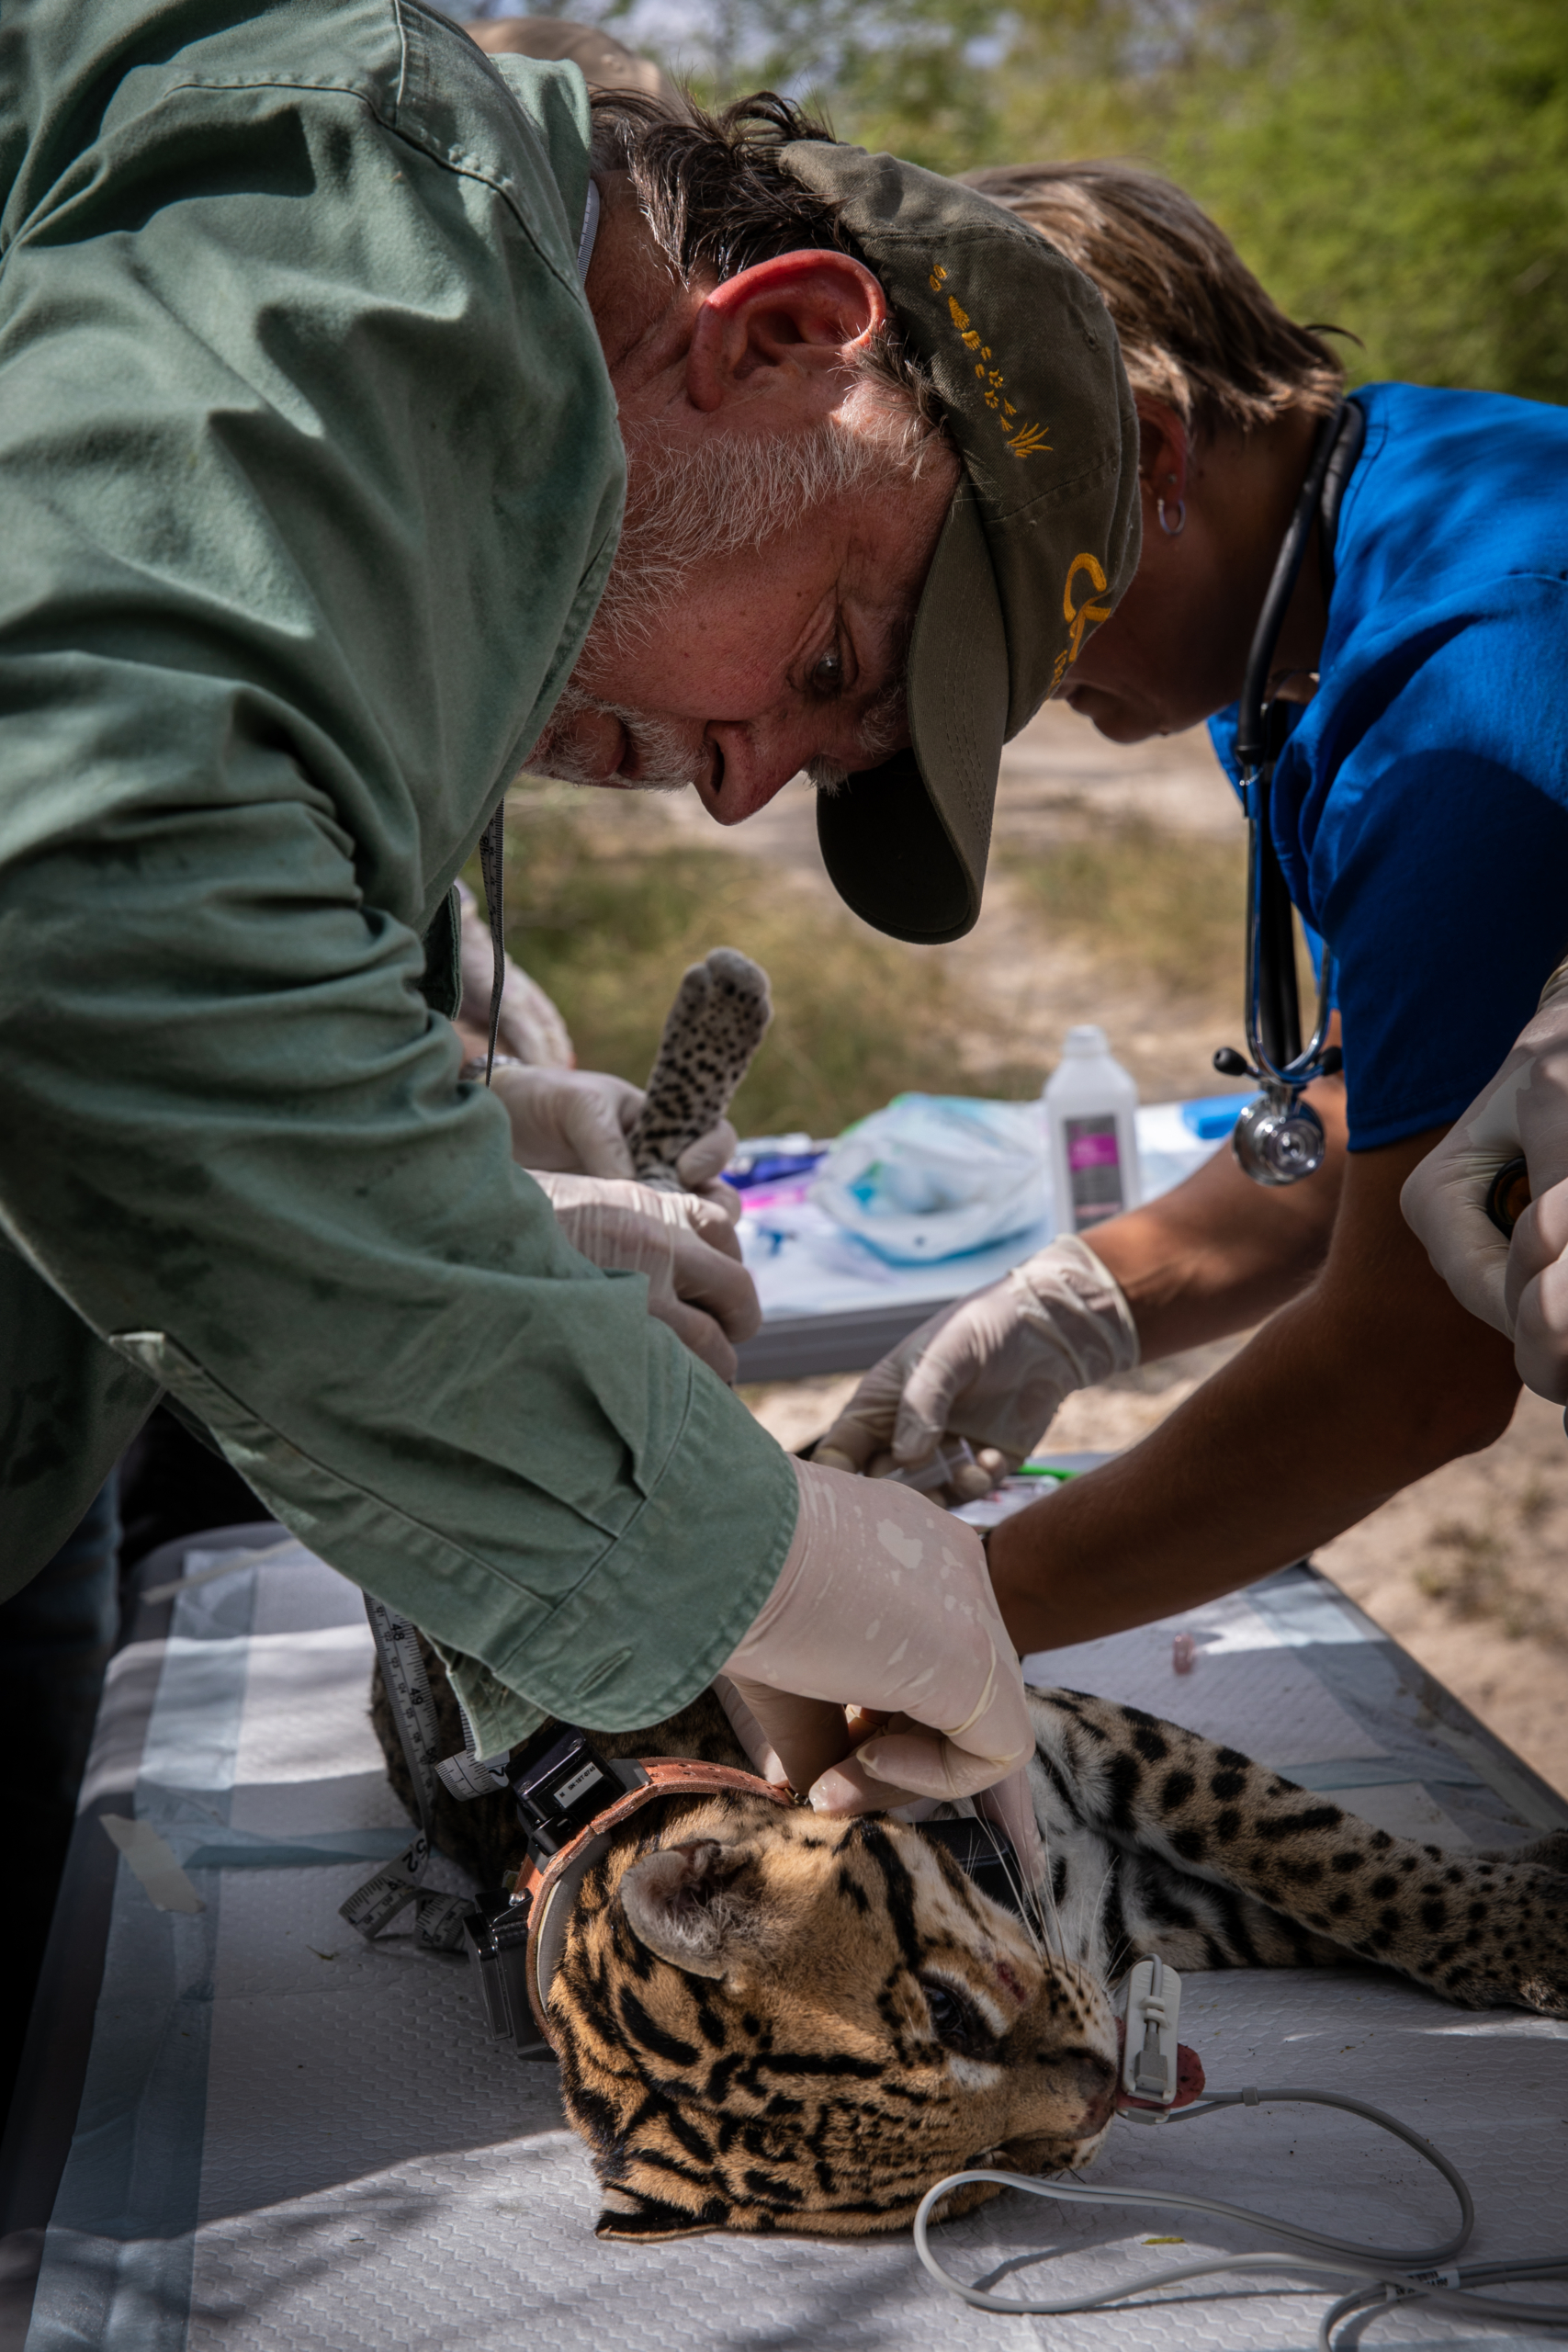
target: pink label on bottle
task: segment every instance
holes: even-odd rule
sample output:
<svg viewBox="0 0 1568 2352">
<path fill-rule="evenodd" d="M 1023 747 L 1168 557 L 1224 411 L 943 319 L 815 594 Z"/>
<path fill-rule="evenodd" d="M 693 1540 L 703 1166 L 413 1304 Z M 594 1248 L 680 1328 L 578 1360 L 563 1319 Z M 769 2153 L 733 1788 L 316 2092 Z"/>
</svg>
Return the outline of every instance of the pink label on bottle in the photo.
<svg viewBox="0 0 1568 2352">
<path fill-rule="evenodd" d="M 1067 1154 L 1069 1168 L 1075 1170 L 1117 1165 L 1119 1161 L 1118 1143 L 1114 1125 L 1107 1131 L 1080 1136 L 1068 1142 Z M 1073 1126 L 1080 1123 L 1068 1121 L 1069 1137 Z"/>
<path fill-rule="evenodd" d="M 1123 1206 L 1122 1184 L 1115 1115 L 1103 1115 L 1065 1120 L 1064 1133 L 1070 1192 L 1068 1206 L 1072 1230 L 1080 1233 L 1119 1214 Z"/>
</svg>

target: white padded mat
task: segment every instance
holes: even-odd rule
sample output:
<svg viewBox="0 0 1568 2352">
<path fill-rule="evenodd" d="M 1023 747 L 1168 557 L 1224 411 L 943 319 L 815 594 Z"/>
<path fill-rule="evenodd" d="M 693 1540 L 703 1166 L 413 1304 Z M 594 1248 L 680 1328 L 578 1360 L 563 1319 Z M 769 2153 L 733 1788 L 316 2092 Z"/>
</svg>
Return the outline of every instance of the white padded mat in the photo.
<svg viewBox="0 0 1568 2352">
<path fill-rule="evenodd" d="M 1105 1639 L 1033 1655 L 1025 1661 L 1026 1679 L 1038 1688 L 1065 1687 L 1108 1696 L 1180 1723 L 1203 1736 L 1229 1744 L 1274 1767 L 1385 1756 L 1386 1747 L 1347 1712 L 1301 1655 L 1244 1595 L 1230 1595 L 1183 1612 L 1179 1616 Z M 1173 1636 L 1179 1631 L 1191 1635 L 1197 1656 L 1190 1672 L 1173 1670 Z"/>
<path fill-rule="evenodd" d="M 122 1861 L 86 2088 L 46 2249 L 27 2352 L 348 2352 L 360 2346 L 685 2352 L 834 2346 L 939 2352 L 1050 2346 L 1060 2351 L 1305 2352 L 1323 2297 L 1233 2287 L 1077 2321 L 993 2317 L 966 2311 L 925 2278 L 906 2239 L 863 2245 L 708 2237 L 660 2249 L 600 2245 L 591 2233 L 599 2201 L 585 2157 L 561 2121 L 553 2073 L 488 2041 L 463 1962 L 419 1957 L 405 1935 L 366 1947 L 335 1907 L 405 1830 L 366 1716 L 371 1645 L 357 1592 L 295 1547 L 191 1590 L 176 1603 L 136 1805 L 165 1836 L 207 1905 L 194 1917 L 157 1912 Z M 1568 2233 L 1568 2028 L 1510 2012 L 1471 2017 L 1369 1971 L 1190 1976 L 1181 2025 L 1218 2089 L 1253 2083 L 1337 2087 L 1387 2107 L 1437 2140 L 1471 2180 L 1481 2217 L 1470 2257 L 1547 2249 Z M 1032 1660 L 1032 1678 L 1096 1688 L 1292 1764 L 1374 1778 L 1341 1800 L 1363 1810 L 1412 1788 L 1462 1843 L 1468 1832 L 1445 1808 L 1499 1804 L 1468 1764 L 1421 1782 L 1409 1725 L 1367 1727 L 1352 1672 L 1337 1696 L 1316 1669 L 1340 1641 L 1353 1668 L 1378 1645 L 1330 1601 L 1279 1606 L 1265 1594 L 1186 1615 L 1202 1652 L 1191 1676 L 1172 1676 L 1168 1628 Z M 1179 2185 L 1392 2244 L 1437 2238 L 1450 2227 L 1449 2192 L 1399 2147 L 1348 2117 L 1258 2109 L 1161 2132 L 1119 2125 L 1098 2173 L 1111 2182 Z M 939 2235 L 951 2266 L 970 2278 L 1053 2244 L 1073 2249 L 1041 2292 L 1100 2285 L 1146 2235 L 1180 2233 L 1189 2249 L 1258 2242 L 1149 2209 L 1139 2226 L 1010 2197 Z M 1502 2342 L 1417 2311 L 1377 2321 L 1369 2346 Z"/>
</svg>

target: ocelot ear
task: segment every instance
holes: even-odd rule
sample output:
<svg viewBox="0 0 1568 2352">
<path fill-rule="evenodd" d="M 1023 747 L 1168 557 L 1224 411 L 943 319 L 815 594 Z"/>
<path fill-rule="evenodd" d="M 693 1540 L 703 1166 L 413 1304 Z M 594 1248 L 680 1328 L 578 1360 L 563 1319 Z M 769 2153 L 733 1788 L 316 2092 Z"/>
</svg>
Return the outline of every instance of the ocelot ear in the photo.
<svg viewBox="0 0 1568 2352">
<path fill-rule="evenodd" d="M 682 1970 L 716 1978 L 726 1976 L 743 1948 L 755 1949 L 755 1905 L 739 1893 L 728 1849 L 712 1839 L 697 1839 L 665 1848 L 642 1857 L 629 1868 L 620 1883 L 619 1898 L 631 1930 L 648 1949 Z"/>
<path fill-rule="evenodd" d="M 647 2243 L 667 2241 L 707 2233 L 726 2226 L 730 2210 L 721 2198 L 709 2198 L 696 2214 L 662 2201 L 617 2186 L 605 2190 L 605 2202 L 595 2227 L 595 2235 L 602 2240 Z"/>
</svg>

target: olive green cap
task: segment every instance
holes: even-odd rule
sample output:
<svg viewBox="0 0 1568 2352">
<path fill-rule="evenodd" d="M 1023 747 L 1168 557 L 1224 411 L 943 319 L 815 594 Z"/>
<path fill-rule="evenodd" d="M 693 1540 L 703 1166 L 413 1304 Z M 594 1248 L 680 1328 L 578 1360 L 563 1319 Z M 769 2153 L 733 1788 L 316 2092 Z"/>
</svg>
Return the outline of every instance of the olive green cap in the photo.
<svg viewBox="0 0 1568 2352">
<path fill-rule="evenodd" d="M 818 798 L 818 836 L 827 869 L 841 898 L 870 924 L 897 938 L 936 944 L 965 933 L 979 915 L 1001 752 L 1062 682 L 1089 631 L 1105 618 L 1134 574 L 1140 548 L 1137 421 L 1113 326 L 1095 287 L 1033 229 L 976 191 L 890 156 L 823 141 L 785 141 L 779 160 L 795 179 L 837 206 L 840 222 L 880 283 L 908 349 L 930 368 L 964 469 L 919 601 L 908 653 L 908 706 L 912 748 Z"/>
</svg>

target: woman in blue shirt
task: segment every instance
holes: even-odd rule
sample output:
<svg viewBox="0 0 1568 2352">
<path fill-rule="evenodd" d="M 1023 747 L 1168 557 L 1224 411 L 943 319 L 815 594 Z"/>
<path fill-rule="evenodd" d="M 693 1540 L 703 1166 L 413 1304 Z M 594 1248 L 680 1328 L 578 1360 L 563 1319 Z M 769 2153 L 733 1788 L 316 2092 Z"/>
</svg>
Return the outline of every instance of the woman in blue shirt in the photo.
<svg viewBox="0 0 1568 2352">
<path fill-rule="evenodd" d="M 1336 955 L 1345 1076 L 1312 1090 L 1331 1140 L 1327 1163 L 1310 1182 L 1275 1192 L 1252 1185 L 1225 1151 L 1175 1193 L 1064 1243 L 918 1332 L 868 1377 L 827 1444 L 861 1468 L 889 1449 L 912 1463 L 947 1429 L 1006 1461 L 1028 1450 L 1064 1394 L 1125 1363 L 1169 1353 L 1268 1320 L 1253 1340 L 1151 1437 L 1107 1469 L 996 1530 L 990 1561 L 1010 1631 L 1023 1650 L 1089 1638 L 1228 1589 L 1303 1555 L 1442 1463 L 1502 1433 L 1517 1393 L 1507 1343 L 1461 1311 L 1400 1216 L 1401 1185 L 1499 1065 L 1568 942 L 1568 413 L 1495 396 L 1384 383 L 1358 392 L 1365 438 L 1340 504 L 1331 567 L 1311 545 L 1279 639 L 1270 695 L 1294 708 L 1272 786 L 1272 831 L 1292 900 Z M 976 173 L 975 184 L 1029 220 L 1096 281 L 1115 320 L 1140 413 L 1145 550 L 1133 587 L 1085 640 L 1060 692 L 1113 741 L 1131 743 L 1208 720 L 1221 761 L 1230 766 L 1235 701 L 1261 605 L 1321 422 L 1343 396 L 1340 365 L 1327 344 L 1285 319 L 1213 223 L 1175 187 L 1128 167 L 1098 164 Z"/>
</svg>

